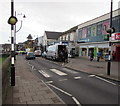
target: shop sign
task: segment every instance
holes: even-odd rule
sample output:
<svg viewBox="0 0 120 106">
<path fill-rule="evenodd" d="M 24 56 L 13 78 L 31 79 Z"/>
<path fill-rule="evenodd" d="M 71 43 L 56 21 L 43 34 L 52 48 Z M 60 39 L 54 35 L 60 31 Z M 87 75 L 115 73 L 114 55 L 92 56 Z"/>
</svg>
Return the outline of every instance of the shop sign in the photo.
<svg viewBox="0 0 120 106">
<path fill-rule="evenodd" d="M 115 39 L 116 40 L 120 40 L 120 33 L 117 33 L 114 35 Z"/>
</svg>

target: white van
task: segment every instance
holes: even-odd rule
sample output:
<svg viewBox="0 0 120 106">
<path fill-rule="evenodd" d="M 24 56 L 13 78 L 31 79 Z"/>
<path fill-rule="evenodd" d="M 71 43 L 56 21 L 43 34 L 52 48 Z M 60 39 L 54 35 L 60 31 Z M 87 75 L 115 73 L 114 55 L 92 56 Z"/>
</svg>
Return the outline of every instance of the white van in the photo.
<svg viewBox="0 0 120 106">
<path fill-rule="evenodd" d="M 48 58 L 54 60 L 59 60 L 57 61 L 61 60 L 60 55 L 60 51 L 62 51 L 64 49 L 62 48 L 67 49 L 66 45 L 52 45 L 48 47 L 46 53 L 46 58 Z"/>
</svg>

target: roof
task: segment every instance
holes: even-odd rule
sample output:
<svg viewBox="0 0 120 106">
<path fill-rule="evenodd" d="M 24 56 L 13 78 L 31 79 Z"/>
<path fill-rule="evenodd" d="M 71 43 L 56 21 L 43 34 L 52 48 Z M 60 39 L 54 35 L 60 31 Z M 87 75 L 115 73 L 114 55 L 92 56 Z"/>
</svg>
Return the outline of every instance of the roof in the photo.
<svg viewBox="0 0 120 106">
<path fill-rule="evenodd" d="M 58 39 L 62 34 L 62 32 L 55 32 L 49 31 L 45 31 L 47 38 L 48 39 Z"/>
<path fill-rule="evenodd" d="M 76 31 L 78 27 L 79 26 L 75 26 L 73 27 L 68 30 L 64 32 L 64 34 L 73 32 L 77 32 Z"/>
</svg>

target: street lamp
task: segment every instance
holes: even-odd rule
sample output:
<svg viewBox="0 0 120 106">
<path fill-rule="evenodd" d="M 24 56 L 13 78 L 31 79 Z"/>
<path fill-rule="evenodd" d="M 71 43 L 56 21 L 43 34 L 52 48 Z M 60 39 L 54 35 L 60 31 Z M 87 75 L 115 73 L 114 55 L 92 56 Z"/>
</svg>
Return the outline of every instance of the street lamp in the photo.
<svg viewBox="0 0 120 106">
<path fill-rule="evenodd" d="M 20 27 L 17 31 L 16 28 L 16 24 L 15 27 L 15 38 L 14 36 L 15 40 L 14 38 L 15 42 L 14 40 L 15 46 L 15 52 L 17 48 L 16 45 L 16 33 L 20 31 L 22 27 L 22 19 L 21 21 Z M 23 18 L 26 18 L 25 14 L 21 14 L 23 13 L 17 15 L 23 15 Z M 15 18 L 16 16 L 16 10 L 15 12 Z M 15 61 L 16 59 L 16 54 L 15 56 Z"/>
<path fill-rule="evenodd" d="M 15 72 L 14 59 L 15 52 L 14 49 L 14 37 L 15 31 L 14 30 L 14 26 L 17 22 L 17 19 L 14 15 L 14 2 L 15 1 L 11 0 L 11 16 L 8 20 L 8 24 L 12 25 L 11 26 L 11 86 L 15 86 Z"/>
<path fill-rule="evenodd" d="M 19 29 L 17 31 L 16 29 L 16 25 L 15 27 L 15 31 L 16 33 L 20 31 L 22 27 L 22 21 L 21 19 L 21 24 Z M 18 15 L 22 15 L 24 19 L 25 18 L 26 18 L 25 14 L 20 13 L 22 14 L 17 14 Z M 15 16 L 16 16 L 16 11 L 15 12 Z"/>
</svg>

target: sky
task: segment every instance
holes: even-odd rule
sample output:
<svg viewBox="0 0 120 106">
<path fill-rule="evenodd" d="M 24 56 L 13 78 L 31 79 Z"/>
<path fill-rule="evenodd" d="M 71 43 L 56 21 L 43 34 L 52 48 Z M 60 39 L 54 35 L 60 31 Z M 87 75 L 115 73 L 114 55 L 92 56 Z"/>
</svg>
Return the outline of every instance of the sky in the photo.
<svg viewBox="0 0 120 106">
<path fill-rule="evenodd" d="M 34 40 L 37 37 L 43 36 L 44 35 L 44 31 L 52 31 L 63 32 L 68 30 L 73 27 L 82 23 L 90 20 L 110 12 L 110 4 L 111 0 L 14 0 L 14 11 L 16 11 L 16 16 L 18 20 L 16 27 L 17 31 L 19 29 L 21 25 L 21 20 L 22 22 L 22 26 L 21 30 L 16 33 L 16 41 L 17 43 L 26 41 L 29 34 L 31 34 Z M 8 19 L 11 15 L 11 0 L 3 0 L 5 1 L 0 0 L 0 13 L 2 13 L 2 15 L 0 15 L 0 40 L 0 44 L 7 43 L 11 43 L 11 26 L 7 23 Z M 120 0 L 113 0 L 113 10 L 118 9 L 118 3 Z M 26 18 L 23 18 L 23 16 L 25 13 Z"/>
</svg>

